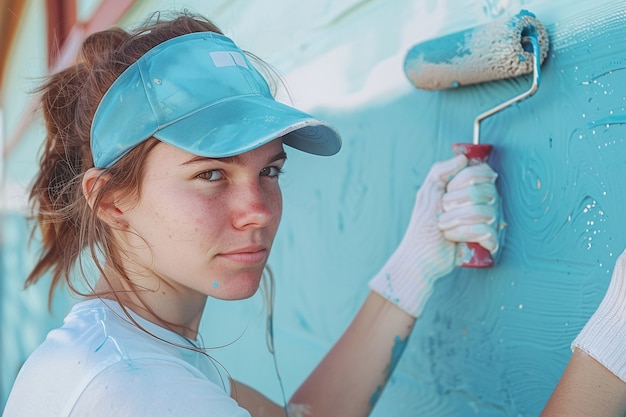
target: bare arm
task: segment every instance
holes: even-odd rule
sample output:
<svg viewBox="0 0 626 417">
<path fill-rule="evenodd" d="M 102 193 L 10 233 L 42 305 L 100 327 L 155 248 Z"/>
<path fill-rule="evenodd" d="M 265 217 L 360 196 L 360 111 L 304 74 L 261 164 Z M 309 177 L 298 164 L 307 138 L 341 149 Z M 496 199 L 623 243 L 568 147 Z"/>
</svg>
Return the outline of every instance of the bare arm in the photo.
<svg viewBox="0 0 626 417">
<path fill-rule="evenodd" d="M 351 324 L 343 335 L 289 401 L 289 417 L 330 416 L 368 416 L 381 393 L 403 350 L 414 323 L 415 319 L 376 293 L 372 292 Z M 253 417 L 285 417 L 284 409 L 257 391 L 237 381 L 232 381 L 232 395 L 238 402 L 240 406 L 248 410 Z"/>
<path fill-rule="evenodd" d="M 285 417 L 285 413 L 283 408 L 269 399 L 259 392 L 252 388 L 240 382 L 232 380 L 231 382 L 232 386 L 231 392 L 232 396 L 238 403 L 242 407 L 249 411 L 252 417 Z"/>
<path fill-rule="evenodd" d="M 290 400 L 290 406 L 295 409 L 308 410 L 308 414 L 302 413 L 298 416 L 340 416 L 344 417 L 359 416 L 367 416 L 375 404 L 403 350 L 414 323 L 415 319 L 379 295 L 372 292 L 347 330 L 314 371 L 300 387 Z"/>
<path fill-rule="evenodd" d="M 575 349 L 563 375 L 540 417 L 623 417 L 626 411 L 626 384 L 606 368 L 589 355 L 579 349 Z"/>
</svg>

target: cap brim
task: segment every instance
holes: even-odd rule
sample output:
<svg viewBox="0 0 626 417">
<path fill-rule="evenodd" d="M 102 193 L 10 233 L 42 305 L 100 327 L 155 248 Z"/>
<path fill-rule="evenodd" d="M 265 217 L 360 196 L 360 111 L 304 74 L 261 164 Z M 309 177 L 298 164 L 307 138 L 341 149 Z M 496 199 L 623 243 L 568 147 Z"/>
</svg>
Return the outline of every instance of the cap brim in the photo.
<svg viewBox="0 0 626 417">
<path fill-rule="evenodd" d="M 166 143 L 195 155 L 217 158 L 231 156 L 247 152 L 282 136 L 285 144 L 305 152 L 325 156 L 334 155 L 341 147 L 340 135 L 328 124 L 304 112 L 259 95 L 249 96 L 238 96 L 210 106 L 160 128 L 153 136 Z"/>
</svg>

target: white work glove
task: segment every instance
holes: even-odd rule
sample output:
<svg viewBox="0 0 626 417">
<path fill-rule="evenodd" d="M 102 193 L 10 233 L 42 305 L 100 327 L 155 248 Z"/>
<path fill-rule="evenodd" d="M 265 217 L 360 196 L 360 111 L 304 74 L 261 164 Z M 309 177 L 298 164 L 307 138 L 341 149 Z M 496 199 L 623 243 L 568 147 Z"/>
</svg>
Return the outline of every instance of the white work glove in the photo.
<svg viewBox="0 0 626 417">
<path fill-rule="evenodd" d="M 457 252 L 457 242 L 476 242 L 487 249 L 493 254 L 498 250 L 498 235 L 500 228 L 500 205 L 495 183 L 497 175 L 486 163 L 478 165 L 468 166 L 467 158 L 462 154 L 433 165 L 417 194 L 409 225 L 400 244 L 381 270 L 369 283 L 370 288 L 395 304 L 414 317 L 419 317 L 433 290 L 433 286 L 437 279 L 451 272 L 455 266 L 461 264 L 465 255 Z"/>
<path fill-rule="evenodd" d="M 626 250 L 617 259 L 608 288 L 599 306 L 572 343 L 572 349 L 577 348 L 587 353 L 622 380 L 626 382 Z"/>
<path fill-rule="evenodd" d="M 438 225 L 446 239 L 456 242 L 476 242 L 489 251 L 495 256 L 504 237 L 500 199 L 495 184 L 497 175 L 488 164 L 484 163 L 463 169 L 448 183 L 446 191 L 442 198 L 443 206 L 443 211 L 438 219 Z M 471 254 L 463 252 L 468 250 L 465 244 L 456 245 L 456 265 L 462 264 Z"/>
</svg>

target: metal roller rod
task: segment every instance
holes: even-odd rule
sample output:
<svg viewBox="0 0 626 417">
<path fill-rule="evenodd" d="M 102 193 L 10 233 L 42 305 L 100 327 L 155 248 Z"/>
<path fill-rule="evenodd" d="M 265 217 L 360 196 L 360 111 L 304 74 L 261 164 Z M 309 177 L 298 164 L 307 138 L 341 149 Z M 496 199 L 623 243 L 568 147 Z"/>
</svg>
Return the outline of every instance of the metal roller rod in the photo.
<svg viewBox="0 0 626 417">
<path fill-rule="evenodd" d="M 537 91 L 539 84 L 541 69 L 540 48 L 539 43 L 536 37 L 531 36 L 522 38 L 521 42 L 526 43 L 530 42 L 532 46 L 533 50 L 534 63 L 533 70 L 532 84 L 529 90 L 484 112 L 476 117 L 473 128 L 473 139 L 472 143 L 476 145 L 479 144 L 480 130 L 480 122 L 486 118 L 502 110 L 507 107 L 532 95 Z"/>
</svg>

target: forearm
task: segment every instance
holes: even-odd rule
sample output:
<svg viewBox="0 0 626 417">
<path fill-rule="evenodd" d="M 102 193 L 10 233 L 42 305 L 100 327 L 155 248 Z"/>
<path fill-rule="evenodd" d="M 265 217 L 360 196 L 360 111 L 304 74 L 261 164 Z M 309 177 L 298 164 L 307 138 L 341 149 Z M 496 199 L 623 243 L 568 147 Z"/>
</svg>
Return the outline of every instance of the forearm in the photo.
<svg viewBox="0 0 626 417">
<path fill-rule="evenodd" d="M 238 402 L 239 406 L 248 410 L 252 417 L 285 417 L 285 413 L 283 408 L 269 399 L 259 392 L 240 382 L 232 380 L 231 383 L 231 393 L 233 398 Z"/>
<path fill-rule="evenodd" d="M 593 358 L 580 350 L 575 349 L 563 375 L 540 417 L 623 417 L 626 410 L 626 384 Z"/>
<path fill-rule="evenodd" d="M 347 330 L 309 377 L 294 394 L 290 401 L 290 406 L 295 409 L 305 409 L 309 412 L 297 414 L 289 417 L 309 417 L 322 416 L 361 417 L 369 415 L 397 362 L 405 346 L 413 326 L 415 319 L 379 295 L 372 292 Z"/>
</svg>

